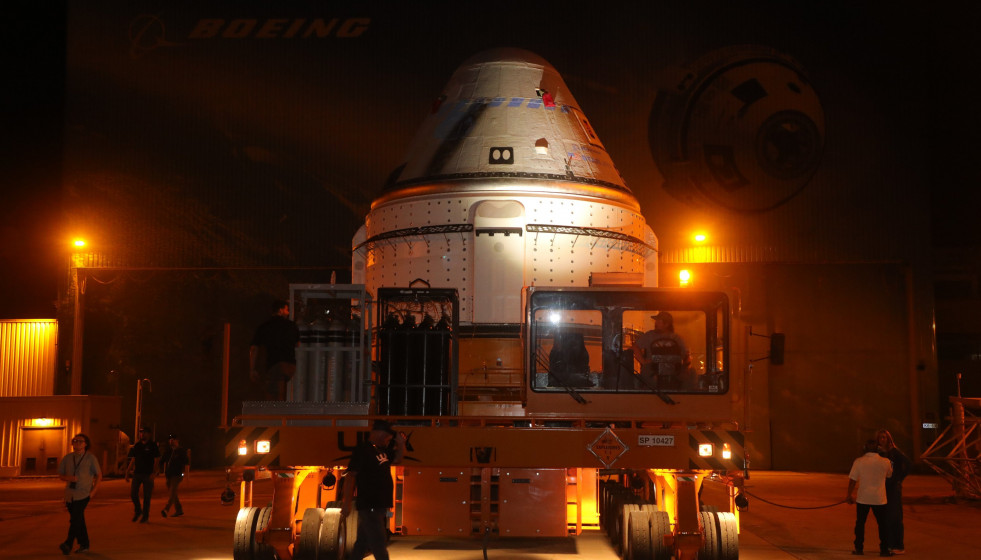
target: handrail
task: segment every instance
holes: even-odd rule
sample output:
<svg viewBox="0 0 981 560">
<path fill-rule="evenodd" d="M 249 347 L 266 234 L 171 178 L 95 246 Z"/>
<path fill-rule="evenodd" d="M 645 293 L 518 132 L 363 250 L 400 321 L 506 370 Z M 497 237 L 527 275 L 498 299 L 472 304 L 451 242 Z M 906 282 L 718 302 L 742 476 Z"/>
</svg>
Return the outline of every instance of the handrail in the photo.
<svg viewBox="0 0 981 560">
<path fill-rule="evenodd" d="M 709 430 L 714 429 L 739 430 L 739 421 L 728 419 L 700 420 L 637 418 L 588 418 L 554 415 L 516 416 L 395 416 L 310 415 L 258 414 L 234 417 L 232 426 L 241 427 L 244 419 L 255 421 L 269 421 L 269 425 L 291 426 L 290 422 L 296 420 L 324 422 L 313 426 L 306 424 L 301 427 L 334 427 L 345 428 L 369 426 L 376 419 L 386 420 L 396 427 L 469 428 L 546 429 L 598 429 L 608 427 L 630 429 L 668 430 L 672 429 Z M 352 426 L 352 421 L 364 422 L 364 426 Z"/>
</svg>

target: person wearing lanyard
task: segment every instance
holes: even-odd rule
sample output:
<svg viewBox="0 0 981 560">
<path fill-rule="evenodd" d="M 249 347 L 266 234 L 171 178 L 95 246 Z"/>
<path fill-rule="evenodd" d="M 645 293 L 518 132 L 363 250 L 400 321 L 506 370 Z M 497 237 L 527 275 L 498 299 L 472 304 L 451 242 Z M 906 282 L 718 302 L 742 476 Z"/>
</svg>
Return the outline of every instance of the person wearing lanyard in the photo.
<svg viewBox="0 0 981 560">
<path fill-rule="evenodd" d="M 94 455 L 87 453 L 92 443 L 87 435 L 79 433 L 71 439 L 72 451 L 61 460 L 58 467 L 59 478 L 66 482 L 65 493 L 65 503 L 70 516 L 70 521 L 67 539 L 58 546 L 65 556 L 70 553 L 75 540 L 77 539 L 79 546 L 77 554 L 89 550 L 90 542 L 84 516 L 84 512 L 91 498 L 95 495 L 98 484 L 102 476 L 99 464 Z"/>
</svg>

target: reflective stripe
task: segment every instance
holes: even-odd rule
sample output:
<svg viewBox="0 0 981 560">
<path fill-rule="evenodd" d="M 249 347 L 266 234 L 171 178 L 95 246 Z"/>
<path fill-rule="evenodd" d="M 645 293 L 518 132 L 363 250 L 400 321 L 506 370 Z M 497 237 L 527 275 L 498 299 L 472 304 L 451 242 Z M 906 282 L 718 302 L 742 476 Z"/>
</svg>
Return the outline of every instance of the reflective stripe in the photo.
<svg viewBox="0 0 981 560">
<path fill-rule="evenodd" d="M 694 470 L 740 470 L 744 468 L 744 433 L 736 431 L 695 430 L 689 432 L 689 444 L 690 448 L 689 467 Z M 701 457 L 698 453 L 699 444 L 711 443 L 714 447 L 712 457 Z M 727 460 L 721 458 L 721 453 L 724 444 L 728 444 L 731 452 L 731 458 Z"/>
<path fill-rule="evenodd" d="M 242 427 L 229 429 L 226 433 L 225 452 L 225 464 L 232 467 L 247 466 L 279 466 L 279 454 L 277 447 L 279 440 L 279 429 L 270 427 Z M 255 442 L 261 440 L 270 440 L 270 452 L 265 454 L 259 454 L 255 452 Z M 238 455 L 239 442 L 244 439 L 247 443 L 248 451 L 246 455 Z"/>
</svg>

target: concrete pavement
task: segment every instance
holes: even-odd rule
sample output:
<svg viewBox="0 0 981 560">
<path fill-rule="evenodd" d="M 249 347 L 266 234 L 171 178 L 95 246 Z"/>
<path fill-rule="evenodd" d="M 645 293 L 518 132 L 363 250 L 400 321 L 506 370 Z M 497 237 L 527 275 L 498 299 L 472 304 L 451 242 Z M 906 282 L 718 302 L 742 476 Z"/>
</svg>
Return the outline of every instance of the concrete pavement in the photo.
<svg viewBox="0 0 981 560">
<path fill-rule="evenodd" d="M 756 558 L 745 545 L 749 536 L 797 559 L 821 559 L 850 557 L 852 547 L 855 507 L 844 504 L 833 505 L 845 499 L 848 478 L 846 474 L 813 474 L 793 472 L 761 471 L 752 473 L 746 487 L 750 495 L 750 510 L 742 515 L 741 549 L 746 553 L 745 558 Z M 929 559 L 965 558 L 970 559 L 981 557 L 981 502 L 954 500 L 951 486 L 940 477 L 929 475 L 912 475 L 904 482 L 904 509 L 906 558 Z M 865 548 L 867 555 L 877 556 L 878 542 L 876 525 L 871 515 L 866 525 Z"/>
<path fill-rule="evenodd" d="M 159 512 L 166 500 L 163 478 L 157 478 L 152 516 L 148 524 L 133 523 L 128 486 L 122 479 L 107 480 L 86 512 L 93 548 L 83 557 L 102 560 L 224 560 L 232 558 L 232 541 L 236 507 L 221 505 L 219 497 L 225 475 L 219 471 L 193 472 L 181 489 L 186 516 L 163 519 Z M 854 507 L 842 503 L 848 481 L 845 474 L 811 474 L 792 472 L 754 471 L 746 486 L 750 496 L 750 509 L 742 515 L 741 558 L 751 560 L 828 559 L 850 557 Z M 952 490 L 940 477 L 914 474 L 905 484 L 907 557 L 919 559 L 980 558 L 981 504 L 951 501 Z M 0 559 L 63 559 L 57 546 L 67 532 L 68 516 L 61 501 L 62 484 L 55 478 L 0 479 Z M 575 539 L 514 539 L 490 542 L 487 559 L 530 560 L 570 560 L 574 558 L 616 560 L 617 556 L 602 533 L 588 531 Z M 483 560 L 480 542 L 427 537 L 394 537 L 390 550 L 393 560 Z M 874 552 L 877 544 L 874 519 L 869 518 L 866 549 Z M 256 482 L 256 502 L 269 490 L 267 481 Z"/>
</svg>

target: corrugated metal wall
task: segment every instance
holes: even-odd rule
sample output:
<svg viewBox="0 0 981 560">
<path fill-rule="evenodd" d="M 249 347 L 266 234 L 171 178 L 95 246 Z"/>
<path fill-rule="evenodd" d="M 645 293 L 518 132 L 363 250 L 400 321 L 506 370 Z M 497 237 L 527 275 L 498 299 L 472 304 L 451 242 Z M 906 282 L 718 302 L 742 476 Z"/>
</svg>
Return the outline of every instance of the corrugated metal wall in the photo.
<svg viewBox="0 0 981 560">
<path fill-rule="evenodd" d="M 39 319 L 35 320 L 0 320 L 0 396 L 48 396 L 53 395 L 57 357 L 58 323 L 53 319 Z"/>
<path fill-rule="evenodd" d="M 0 417 L 0 454 L 0 469 L 20 465 L 21 453 L 21 428 L 33 426 L 31 418 L 14 418 Z M 84 418 L 57 416 L 50 418 L 52 427 L 66 428 L 65 434 L 73 435 L 85 430 Z M 71 449 L 63 450 L 52 450 L 53 455 L 60 457 L 67 453 Z M 66 437 L 66 446 L 68 441 Z"/>
<path fill-rule="evenodd" d="M 86 433 L 92 441 L 91 451 L 96 455 L 105 473 L 115 472 L 113 466 L 117 458 L 119 426 L 121 415 L 121 396 L 60 395 L 43 397 L 0 397 L 0 477 L 21 475 L 23 451 L 23 438 L 25 429 L 47 428 L 60 429 L 65 436 L 59 447 L 48 448 L 48 457 L 60 458 L 71 451 L 69 441 L 71 436 L 80 432 Z"/>
</svg>

